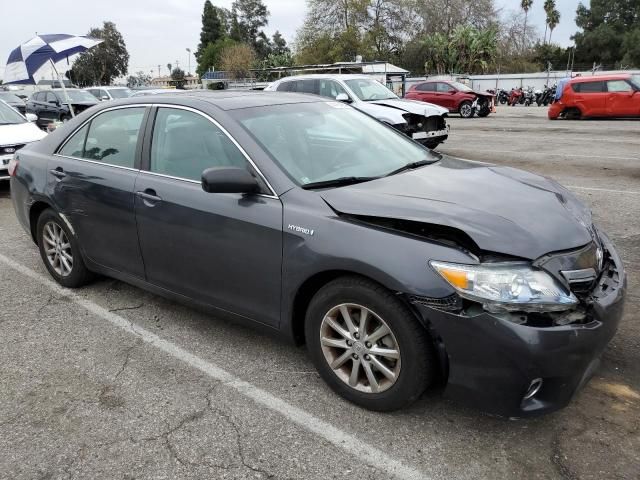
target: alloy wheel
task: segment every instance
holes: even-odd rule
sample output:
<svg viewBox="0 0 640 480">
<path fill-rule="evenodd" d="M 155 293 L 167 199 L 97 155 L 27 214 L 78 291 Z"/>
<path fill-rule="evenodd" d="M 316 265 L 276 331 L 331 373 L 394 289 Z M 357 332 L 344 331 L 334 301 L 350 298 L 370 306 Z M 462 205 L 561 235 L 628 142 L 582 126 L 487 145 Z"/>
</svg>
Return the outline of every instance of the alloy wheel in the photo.
<svg viewBox="0 0 640 480">
<path fill-rule="evenodd" d="M 392 387 L 397 381 L 401 366 L 401 357 L 399 345 L 391 329 L 382 318 L 369 309 L 361 305 L 346 303 L 334 307 L 324 316 L 320 328 L 320 338 L 322 350 L 326 361 L 338 378 L 351 387 L 364 393 L 380 393 Z"/>
<path fill-rule="evenodd" d="M 463 104 L 461 107 L 461 116 L 465 117 L 466 118 L 470 116 L 472 111 L 472 106 L 468 104 Z"/>
<path fill-rule="evenodd" d="M 44 251 L 47 259 L 50 265 L 57 274 L 63 277 L 70 275 L 73 269 L 73 255 L 70 242 L 66 233 L 58 223 L 50 221 L 45 224 L 42 235 L 44 246 Z"/>
</svg>

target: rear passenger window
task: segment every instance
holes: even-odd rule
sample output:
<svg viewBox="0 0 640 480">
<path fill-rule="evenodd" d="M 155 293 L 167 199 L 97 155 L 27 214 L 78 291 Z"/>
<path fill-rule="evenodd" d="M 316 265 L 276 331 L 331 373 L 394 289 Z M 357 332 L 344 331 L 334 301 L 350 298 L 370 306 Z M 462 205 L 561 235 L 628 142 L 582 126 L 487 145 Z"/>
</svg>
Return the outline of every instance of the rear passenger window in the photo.
<svg viewBox="0 0 640 480">
<path fill-rule="evenodd" d="M 97 116 L 91 121 L 84 147 L 82 158 L 98 161 L 110 165 L 134 168 L 135 164 L 135 154 L 140 130 L 145 110 L 143 106 L 108 111 Z"/>
<path fill-rule="evenodd" d="M 609 92 L 629 92 L 633 91 L 632 85 L 623 80 L 613 80 L 607 82 L 607 88 Z"/>
<path fill-rule="evenodd" d="M 292 91 L 292 87 L 295 82 L 289 81 L 281 83 L 277 88 L 276 91 L 284 92 L 288 92 Z"/>
<path fill-rule="evenodd" d="M 75 133 L 63 146 L 58 153 L 61 155 L 71 157 L 82 158 L 83 154 L 86 136 L 88 129 L 88 124 L 87 124 Z"/>
<path fill-rule="evenodd" d="M 247 168 L 247 160 L 226 134 L 207 118 L 194 112 L 179 109 L 167 108 L 159 108 L 156 117 L 152 140 L 150 170 L 152 172 L 179 178 L 200 181 L 203 172 L 208 168 L 230 166 L 234 167 Z"/>
<path fill-rule="evenodd" d="M 576 83 L 572 84 L 573 90 L 578 93 L 601 93 L 606 91 L 605 86 L 605 82 L 601 81 L 595 81 L 593 82 L 584 82 Z"/>
<path fill-rule="evenodd" d="M 435 91 L 436 89 L 436 87 L 434 83 L 424 83 L 417 85 L 416 90 L 421 91 Z"/>
</svg>

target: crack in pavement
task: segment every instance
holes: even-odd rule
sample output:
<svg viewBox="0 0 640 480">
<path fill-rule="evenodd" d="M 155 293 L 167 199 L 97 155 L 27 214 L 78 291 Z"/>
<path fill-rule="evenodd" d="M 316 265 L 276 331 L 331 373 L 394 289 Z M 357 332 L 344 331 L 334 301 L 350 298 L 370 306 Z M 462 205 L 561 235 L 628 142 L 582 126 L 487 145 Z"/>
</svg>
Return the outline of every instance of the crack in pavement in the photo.
<svg viewBox="0 0 640 480">
<path fill-rule="evenodd" d="M 261 468 L 249 464 L 246 459 L 242 442 L 242 435 L 240 429 L 231 414 L 219 408 L 214 407 L 211 402 L 210 393 L 207 393 L 207 399 L 208 407 L 213 411 L 226 420 L 228 424 L 232 427 L 235 432 L 238 455 L 243 466 L 251 471 L 265 475 L 268 479 L 277 478 L 275 475 Z"/>
<path fill-rule="evenodd" d="M 139 339 L 136 342 L 125 350 L 125 359 L 119 371 L 115 374 L 114 378 L 114 382 L 116 381 L 125 370 L 129 364 L 132 351 L 139 345 L 142 343 Z"/>
<path fill-rule="evenodd" d="M 110 312 L 118 312 L 123 311 L 134 310 L 142 308 L 144 305 L 144 303 L 140 303 L 139 305 L 131 306 L 120 307 L 107 310 Z"/>
</svg>

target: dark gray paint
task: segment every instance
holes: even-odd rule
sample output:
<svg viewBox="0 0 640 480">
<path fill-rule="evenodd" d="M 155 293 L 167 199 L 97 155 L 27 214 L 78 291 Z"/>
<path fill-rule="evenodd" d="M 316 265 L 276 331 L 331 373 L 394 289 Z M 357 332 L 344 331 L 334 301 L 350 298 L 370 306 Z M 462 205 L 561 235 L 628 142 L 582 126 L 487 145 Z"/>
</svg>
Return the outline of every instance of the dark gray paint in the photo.
<svg viewBox="0 0 640 480">
<path fill-rule="evenodd" d="M 200 93 L 127 99 L 99 106 L 81 115 L 41 141 L 20 150 L 18 176 L 11 180 L 13 201 L 21 225 L 30 230 L 30 210 L 47 204 L 70 216 L 90 268 L 171 298 L 216 311 L 225 311 L 275 328 L 292 338 L 299 332 L 305 313 L 293 310 L 300 289 L 316 279 L 347 273 L 368 276 L 396 293 L 441 342 L 443 372 L 451 371 L 448 393 L 457 398 L 479 399 L 479 406 L 508 415 L 527 415 L 552 410 L 565 404 L 581 383 L 618 326 L 627 282 L 623 267 L 612 246 L 605 239 L 605 245 L 612 255 L 620 282 L 605 295 L 590 300 L 592 323 L 560 328 L 517 327 L 489 313 L 468 317 L 409 304 L 408 295 L 443 298 L 455 291 L 428 266 L 429 259 L 474 264 L 479 260 L 460 248 L 351 221 L 341 213 L 412 220 L 452 226 L 468 234 L 483 249 L 500 254 L 538 260 L 550 269 L 584 266 L 581 254 L 548 257 L 544 254 L 579 248 L 598 241 L 587 209 L 565 189 L 544 178 L 516 170 L 449 159 L 397 176 L 342 188 L 313 191 L 298 188 L 232 118 L 232 109 L 324 100 L 306 96 L 240 92 Z M 177 104 L 197 109 L 216 119 L 242 146 L 273 187 L 277 198 L 254 195 L 207 194 L 195 183 L 52 156 L 66 137 L 97 112 L 117 106 L 139 104 Z M 575 359 L 559 370 L 563 383 L 537 403 L 517 404 L 529 379 L 552 374 L 565 356 Z M 60 163 L 69 176 L 59 182 L 48 172 Z M 144 146 L 137 152 L 141 163 L 148 146 L 151 124 L 147 121 Z M 162 199 L 156 202 L 136 196 L 138 190 Z M 315 231 L 313 236 L 290 229 L 289 225 Z M 518 351 L 523 353 L 526 366 L 518 365 Z M 96 252 L 91 240 L 110 252 Z M 141 261 L 144 265 L 144 278 L 140 278 Z"/>
</svg>

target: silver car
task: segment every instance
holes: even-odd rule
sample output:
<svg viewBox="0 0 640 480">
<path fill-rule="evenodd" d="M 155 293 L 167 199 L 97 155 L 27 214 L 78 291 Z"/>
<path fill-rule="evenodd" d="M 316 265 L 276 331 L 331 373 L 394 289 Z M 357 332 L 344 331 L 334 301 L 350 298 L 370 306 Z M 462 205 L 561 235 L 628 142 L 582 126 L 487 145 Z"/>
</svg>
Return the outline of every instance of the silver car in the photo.
<svg viewBox="0 0 640 480">
<path fill-rule="evenodd" d="M 364 75 L 340 74 L 317 74 L 287 77 L 270 84 L 264 91 L 293 92 L 315 94 L 347 103 L 359 110 L 372 116 L 404 133 L 415 140 L 430 148 L 434 148 L 448 138 L 449 128 L 446 122 L 448 110 L 442 107 L 428 103 L 402 99 L 385 86 L 370 76 Z"/>
</svg>

